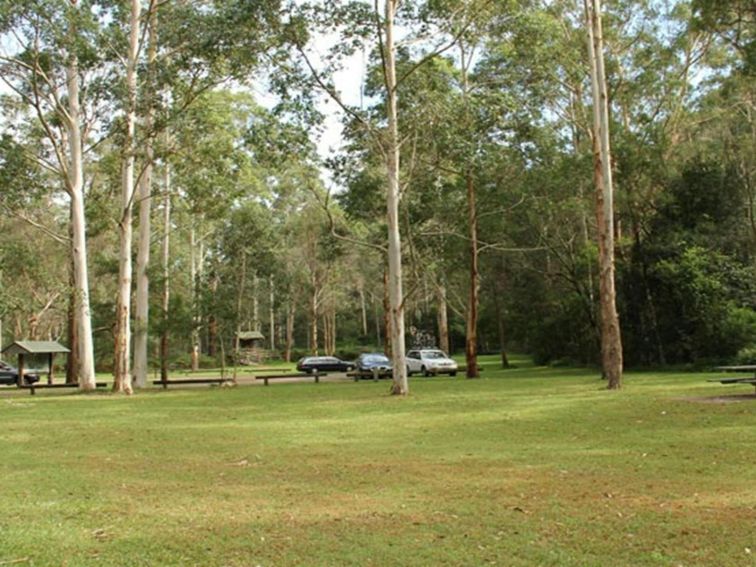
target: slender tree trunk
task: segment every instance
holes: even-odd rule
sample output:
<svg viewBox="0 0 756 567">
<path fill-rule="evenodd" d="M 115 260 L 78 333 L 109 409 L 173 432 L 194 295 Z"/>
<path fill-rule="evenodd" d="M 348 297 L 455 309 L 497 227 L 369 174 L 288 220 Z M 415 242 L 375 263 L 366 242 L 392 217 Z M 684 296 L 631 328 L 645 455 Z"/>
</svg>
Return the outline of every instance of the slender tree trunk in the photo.
<svg viewBox="0 0 756 567">
<path fill-rule="evenodd" d="M 336 310 L 335 305 L 332 305 L 329 316 L 330 322 L 330 330 L 329 334 L 330 338 L 330 354 L 333 356 L 336 352 L 336 346 L 337 342 L 336 338 L 337 328 L 337 321 Z"/>
<path fill-rule="evenodd" d="M 477 331 L 478 309 L 479 277 L 478 256 L 477 223 L 476 196 L 471 169 L 467 171 L 467 192 L 470 247 L 470 281 L 466 328 L 466 378 L 479 378 L 477 359 Z"/>
<path fill-rule="evenodd" d="M 270 337 L 269 341 L 271 353 L 272 354 L 276 347 L 275 338 L 275 298 L 274 279 L 272 275 L 269 278 L 269 329 Z"/>
<path fill-rule="evenodd" d="M 310 300 L 310 352 L 314 355 L 318 356 L 318 288 L 316 278 L 312 277 L 312 290 Z"/>
<path fill-rule="evenodd" d="M 247 270 L 246 265 L 247 254 L 243 251 L 242 256 L 241 276 L 237 295 L 236 318 L 236 331 L 234 341 L 234 358 L 235 362 L 234 367 L 234 381 L 236 378 L 236 368 L 238 364 L 240 355 L 240 336 L 242 329 L 242 312 L 244 292 L 246 285 L 246 274 Z"/>
<path fill-rule="evenodd" d="M 242 252 L 242 257 L 241 276 L 237 294 L 236 319 L 236 326 L 234 338 L 234 345 L 233 358 L 234 362 L 233 369 L 233 380 L 236 381 L 237 377 L 237 370 L 240 360 L 240 345 L 241 341 L 240 336 L 242 329 L 242 310 L 243 306 L 244 290 L 246 286 L 246 259 L 247 255 L 246 252 Z"/>
<path fill-rule="evenodd" d="M 469 289 L 466 323 L 465 351 L 466 357 L 466 378 L 479 378 L 477 360 L 477 336 L 479 280 L 478 254 L 478 223 L 475 184 L 473 179 L 474 153 L 467 156 L 467 162 L 465 175 L 468 212 L 469 248 L 470 260 Z M 469 61 L 467 57 L 465 41 L 459 40 L 462 77 L 462 91 L 465 107 L 465 122 L 471 127 L 471 117 L 469 97 L 468 69 Z"/>
<path fill-rule="evenodd" d="M 171 216 L 171 188 L 170 167 L 168 163 L 164 164 L 164 199 L 163 222 L 162 262 L 163 272 L 162 315 L 163 321 L 160 346 L 161 372 L 161 380 L 168 380 L 168 360 L 169 356 L 168 341 L 169 332 L 168 327 L 170 296 L 170 238 Z"/>
<path fill-rule="evenodd" d="M 504 287 L 501 283 L 502 274 L 504 270 L 503 262 L 500 262 L 499 267 L 501 271 L 496 280 L 494 286 L 494 302 L 497 322 L 498 338 L 502 368 L 509 368 L 510 365 L 508 360 L 506 344 L 506 325 L 503 310 L 501 304 L 501 299 L 504 293 Z"/>
<path fill-rule="evenodd" d="M 131 0 L 129 45 L 126 82 L 127 92 L 127 101 L 122 179 L 122 205 L 119 223 L 119 275 L 116 308 L 113 391 L 131 394 L 132 388 L 130 370 L 130 344 L 131 336 L 130 307 L 132 279 L 132 215 L 134 191 L 135 139 L 136 108 L 137 100 L 137 63 L 139 43 L 139 30 L 141 7 L 141 0 Z"/>
<path fill-rule="evenodd" d="M 208 356 L 215 358 L 217 354 L 218 332 L 218 323 L 216 318 L 214 314 L 210 314 L 208 317 L 208 326 L 207 349 Z"/>
<path fill-rule="evenodd" d="M 150 260 L 152 187 L 154 152 L 152 132 L 154 120 L 155 80 L 157 49 L 157 5 L 149 13 L 148 78 L 148 101 L 144 121 L 144 128 L 147 134 L 145 145 L 146 160 L 145 169 L 138 188 L 137 199 L 139 203 L 139 234 L 136 269 L 136 297 L 134 331 L 134 358 L 133 381 L 136 388 L 145 387 L 147 383 L 148 365 L 149 298 L 149 282 L 148 269 Z"/>
<path fill-rule="evenodd" d="M 69 118 L 66 124 L 70 158 L 66 185 L 70 197 L 71 217 L 73 278 L 74 282 L 76 330 L 77 341 L 75 346 L 78 350 L 76 358 L 78 363 L 75 369 L 80 390 L 94 390 L 96 386 L 89 294 L 84 199 L 82 140 L 80 125 L 80 113 L 78 60 L 72 51 L 69 57 L 66 73 L 68 96 L 68 112 Z M 72 27 L 73 34 L 76 28 Z"/>
<path fill-rule="evenodd" d="M 437 320 L 439 336 L 439 348 L 449 355 L 450 350 L 448 321 L 448 312 L 446 286 L 440 283 L 437 288 Z"/>
<path fill-rule="evenodd" d="M 596 211 L 599 246 L 601 325 L 601 343 L 603 372 L 608 381 L 608 389 L 620 389 L 623 366 L 619 319 L 616 308 L 614 253 L 613 193 L 609 136 L 609 111 L 603 57 L 603 47 L 600 0 L 584 0 L 589 40 L 589 54 L 591 66 L 592 96 L 594 104 L 593 117 L 594 179 L 596 187 Z"/>
<path fill-rule="evenodd" d="M 321 314 L 323 336 L 323 346 L 325 355 L 330 356 L 332 355 L 330 348 L 330 326 L 329 321 L 328 314 L 326 310 Z"/>
<path fill-rule="evenodd" d="M 367 312 L 365 296 L 364 289 L 364 282 L 360 282 L 359 289 L 360 304 L 361 310 L 362 334 L 363 336 L 367 336 L 368 332 L 368 327 Z"/>
<path fill-rule="evenodd" d="M 197 252 L 196 230 L 193 222 L 190 229 L 190 284 L 192 303 L 192 314 L 191 351 L 191 368 L 193 372 L 198 371 L 199 367 L 200 341 L 200 316 L 199 312 Z"/>
<path fill-rule="evenodd" d="M 259 278 L 256 272 L 253 276 L 253 302 L 252 325 L 252 329 L 256 331 L 260 330 L 259 302 Z"/>
<path fill-rule="evenodd" d="M 393 381 L 391 393 L 395 395 L 406 395 L 410 392 L 406 373 L 404 313 L 401 240 L 399 227 L 400 173 L 400 156 L 397 109 L 397 93 L 394 38 L 394 18 L 399 5 L 399 0 L 385 0 L 385 32 L 384 57 L 385 65 L 384 72 L 386 92 L 387 126 L 387 138 L 385 150 L 388 182 L 387 187 L 388 262 L 388 266 L 391 327 L 391 347 L 393 370 Z"/>
<path fill-rule="evenodd" d="M 290 292 L 288 301 L 286 319 L 286 339 L 285 360 L 287 363 L 291 362 L 291 357 L 294 340 L 295 309 L 295 304 Z"/>
</svg>

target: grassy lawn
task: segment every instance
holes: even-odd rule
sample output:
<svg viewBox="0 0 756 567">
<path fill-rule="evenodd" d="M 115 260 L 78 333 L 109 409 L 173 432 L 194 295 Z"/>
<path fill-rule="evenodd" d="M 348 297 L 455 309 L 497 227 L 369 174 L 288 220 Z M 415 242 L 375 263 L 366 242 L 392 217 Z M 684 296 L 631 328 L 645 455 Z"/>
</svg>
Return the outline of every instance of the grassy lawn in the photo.
<svg viewBox="0 0 756 567">
<path fill-rule="evenodd" d="M 411 378 L 412 395 L 405 399 L 389 397 L 387 382 L 276 384 L 270 387 L 151 389 L 127 399 L 104 393 L 83 396 L 61 391 L 42 391 L 33 397 L 21 392 L 0 390 L 0 565 L 196 565 L 200 566 L 355 565 L 751 566 L 756 564 L 756 397 L 750 387 L 706 383 L 707 375 L 678 373 L 627 373 L 623 391 L 607 392 L 594 373 L 585 370 L 537 368 L 518 358 L 516 370 L 498 371 L 493 358 L 485 359 L 484 379 Z M 728 394 L 739 399 L 711 400 Z"/>
</svg>

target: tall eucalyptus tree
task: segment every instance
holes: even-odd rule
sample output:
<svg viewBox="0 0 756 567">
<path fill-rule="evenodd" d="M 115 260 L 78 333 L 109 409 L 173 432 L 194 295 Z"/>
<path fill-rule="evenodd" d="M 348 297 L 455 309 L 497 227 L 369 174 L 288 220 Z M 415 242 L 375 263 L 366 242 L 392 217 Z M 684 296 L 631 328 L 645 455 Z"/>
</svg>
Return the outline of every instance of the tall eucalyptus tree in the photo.
<svg viewBox="0 0 756 567">
<path fill-rule="evenodd" d="M 616 306 L 615 269 L 614 260 L 614 217 L 612 171 L 609 132 L 609 105 L 603 51 L 603 39 L 600 0 L 584 0 L 589 45 L 588 50 L 591 73 L 593 112 L 594 177 L 596 197 L 596 211 L 598 234 L 600 271 L 599 275 L 600 291 L 602 368 L 607 379 L 609 389 L 620 389 L 623 367 L 623 357 L 619 319 Z"/>
<path fill-rule="evenodd" d="M 30 3 L 4 2 L 0 9 L 0 32 L 3 36 L 3 51 L 0 58 L 2 80 L 43 134 L 44 142 L 31 157 L 43 168 L 59 178 L 70 203 L 72 275 L 74 308 L 76 327 L 76 374 L 81 390 L 95 389 L 95 376 L 90 305 L 90 289 L 87 259 L 86 224 L 84 209 L 85 190 L 84 151 L 89 138 L 98 130 L 103 90 L 102 75 L 103 61 L 95 48 L 102 16 L 107 10 L 98 10 L 98 2 L 69 0 L 65 2 L 38 2 Z M 85 86 L 86 99 L 82 101 L 82 86 Z"/>
</svg>

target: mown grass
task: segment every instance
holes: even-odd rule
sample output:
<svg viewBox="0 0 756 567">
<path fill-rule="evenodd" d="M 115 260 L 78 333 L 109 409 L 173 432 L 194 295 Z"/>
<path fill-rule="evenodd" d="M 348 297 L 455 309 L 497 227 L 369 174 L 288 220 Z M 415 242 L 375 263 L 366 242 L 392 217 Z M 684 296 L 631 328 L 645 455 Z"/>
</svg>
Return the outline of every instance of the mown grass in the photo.
<svg viewBox="0 0 756 567">
<path fill-rule="evenodd" d="M 130 398 L 40 392 L 33 398 L 22 392 L 0 392 L 0 564 L 59 565 L 475 565 L 632 566 L 655 565 L 756 566 L 756 399 L 748 388 L 705 383 L 706 374 L 628 373 L 622 392 L 607 392 L 593 371 L 537 368 L 518 358 L 518 369 L 496 370 L 494 358 L 485 361 L 484 379 L 412 378 L 410 398 L 388 397 L 386 382 L 277 384 L 271 387 L 201 388 L 144 391 Z M 711 397 L 742 393 L 733 403 L 712 403 Z"/>
</svg>

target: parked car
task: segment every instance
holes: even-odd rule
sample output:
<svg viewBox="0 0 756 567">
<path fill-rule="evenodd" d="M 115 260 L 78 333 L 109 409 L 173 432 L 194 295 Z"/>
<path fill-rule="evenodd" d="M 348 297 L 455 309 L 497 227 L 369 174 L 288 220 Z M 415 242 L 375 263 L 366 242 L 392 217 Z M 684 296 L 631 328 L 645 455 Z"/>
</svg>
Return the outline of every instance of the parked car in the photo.
<svg viewBox="0 0 756 567">
<path fill-rule="evenodd" d="M 322 372 L 332 371 L 343 372 L 354 369 L 354 363 L 344 361 L 336 357 L 328 356 L 312 356 L 301 358 L 298 362 L 296 367 L 300 372 L 311 373 L 315 371 Z"/>
<path fill-rule="evenodd" d="M 0 360 L 0 384 L 11 385 L 17 385 L 18 381 L 18 370 L 14 367 Z M 39 382 L 39 375 L 35 373 L 24 372 L 24 377 L 27 384 Z"/>
<path fill-rule="evenodd" d="M 356 362 L 356 370 L 365 376 L 362 377 L 367 378 L 372 377 L 373 372 L 377 370 L 380 377 L 392 377 L 392 365 L 390 360 L 382 353 L 363 353 L 358 358 Z"/>
<path fill-rule="evenodd" d="M 458 369 L 457 363 L 446 355 L 443 351 L 436 349 L 421 349 L 409 351 L 406 358 L 407 362 L 407 373 L 409 377 L 414 373 L 420 373 L 426 376 L 441 374 L 448 374 L 455 377 Z"/>
</svg>

